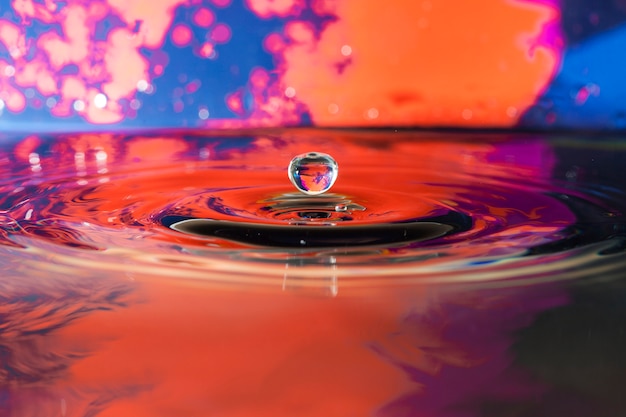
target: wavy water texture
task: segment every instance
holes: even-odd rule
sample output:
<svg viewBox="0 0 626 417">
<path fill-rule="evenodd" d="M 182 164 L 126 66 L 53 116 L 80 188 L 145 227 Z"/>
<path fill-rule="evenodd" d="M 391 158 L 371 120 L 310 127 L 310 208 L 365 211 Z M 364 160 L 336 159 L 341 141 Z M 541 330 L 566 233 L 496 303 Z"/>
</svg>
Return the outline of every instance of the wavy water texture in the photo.
<svg viewBox="0 0 626 417">
<path fill-rule="evenodd" d="M 479 416 L 492 409 L 514 413 L 520 410 L 570 410 L 569 415 L 619 415 L 619 402 L 588 386 L 574 364 L 559 362 L 555 372 L 531 346 L 552 346 L 563 333 L 551 329 L 551 312 L 568 318 L 575 303 L 585 303 L 584 287 L 601 288 L 618 300 L 622 274 L 626 270 L 623 166 L 626 148 L 618 142 L 518 134 L 345 130 L 312 130 L 236 131 L 232 132 L 165 131 L 125 134 L 3 135 L 0 163 L 0 412 L 11 417 L 50 415 L 85 417 L 131 416 L 280 415 Z M 325 152 L 337 159 L 340 174 L 330 194 L 299 196 L 288 179 L 287 168 L 292 156 L 311 151 Z M 171 220 L 190 219 L 246 231 L 236 236 L 172 228 Z M 594 365 L 588 366 L 600 388 L 618 379 Z M 600 291 L 595 321 L 606 324 L 610 305 Z M 585 320 L 576 319 L 577 324 L 563 329 L 568 338 L 583 339 Z M 563 368 L 575 376 L 575 393 L 558 375 Z M 618 328 L 601 327 L 608 337 L 622 347 Z M 279 240 L 300 230 L 302 234 L 293 246 Z M 613 354 L 600 343 L 592 345 L 600 358 Z M 396 230 L 411 232 L 390 240 Z M 324 238 L 312 245 L 313 231 Z M 571 403 L 585 406 L 571 411 Z"/>
<path fill-rule="evenodd" d="M 133 136 L 98 134 L 61 136 L 55 139 L 26 137 L 4 156 L 5 183 L 0 185 L 4 245 L 14 249 L 34 247 L 47 251 L 59 245 L 75 250 L 76 256 L 59 255 L 59 261 L 77 265 L 88 261 L 108 270 L 131 263 L 161 270 L 163 274 L 181 274 L 181 264 L 189 268 L 189 275 L 209 278 L 212 271 L 230 270 L 241 281 L 260 279 L 255 265 L 263 265 L 261 275 L 268 279 L 282 278 L 286 265 L 313 264 L 303 270 L 304 276 L 332 268 L 332 275 L 345 276 L 344 286 L 354 278 L 396 276 L 430 280 L 454 279 L 462 269 L 465 279 L 497 279 L 517 276 L 508 263 L 515 263 L 520 277 L 535 275 L 540 263 L 553 258 L 556 268 L 566 267 L 567 249 L 587 250 L 586 244 L 597 244 L 616 236 L 615 229 L 622 221 L 619 190 L 616 195 L 551 178 L 557 160 L 552 145 L 522 137 L 499 143 L 496 137 L 483 136 L 470 143 L 460 136 L 441 141 L 437 135 L 402 133 L 319 132 L 306 130 L 286 133 L 272 132 L 205 136 L 194 132 Z M 286 168 L 292 155 L 319 148 L 333 154 L 340 164 L 341 175 L 332 193 L 317 197 L 299 197 L 287 179 Z M 380 246 L 341 239 L 343 229 L 348 237 L 360 225 L 362 242 L 379 241 L 375 234 L 385 234 L 385 224 L 418 228 L 420 223 L 439 223 L 441 231 L 427 238 L 410 237 Z M 226 238 L 183 233 L 168 228 L 173 222 L 186 219 L 243 224 L 242 236 Z M 295 239 L 295 246 L 277 250 L 269 240 L 246 238 L 246 234 L 260 235 L 264 229 L 280 240 L 283 232 Z M 383 141 L 392 133 L 395 141 Z M 373 266 L 362 271 L 362 264 Z M 167 265 L 177 265 L 172 272 Z"/>
<path fill-rule="evenodd" d="M 3 260 L 3 270 L 0 287 L 0 414 L 9 416 L 74 415 L 80 409 L 83 415 L 92 415 L 113 399 L 130 395 L 143 388 L 131 385 L 111 387 L 111 392 L 107 393 L 100 390 L 77 390 L 70 385 L 57 383 L 72 377 L 71 368 L 99 348 L 102 341 L 95 341 L 80 336 L 64 337 L 63 331 L 77 321 L 99 312 L 110 314 L 138 301 L 132 294 L 134 286 L 126 280 L 111 279 L 95 272 L 77 273 L 61 266 L 39 269 L 31 265 L 31 261 L 36 264 L 35 256 L 25 251 L 19 259 L 1 250 Z M 60 410 L 67 409 L 67 403 L 71 403 L 74 408 L 70 414 Z"/>
</svg>

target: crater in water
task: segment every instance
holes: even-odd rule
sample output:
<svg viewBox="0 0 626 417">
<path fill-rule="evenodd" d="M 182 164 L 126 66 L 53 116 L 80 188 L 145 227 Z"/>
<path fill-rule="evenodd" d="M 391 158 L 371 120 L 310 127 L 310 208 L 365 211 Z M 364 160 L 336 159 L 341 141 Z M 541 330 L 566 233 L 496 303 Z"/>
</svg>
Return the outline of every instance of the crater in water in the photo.
<svg viewBox="0 0 626 417">
<path fill-rule="evenodd" d="M 625 158 L 624 146 L 575 138 L 554 138 L 513 134 L 442 133 L 375 131 L 284 130 L 211 134 L 191 131 L 132 134 L 81 134 L 46 136 L 4 135 L 0 207 L 0 258 L 26 261 L 24 268 L 60 268 L 65 270 L 147 271 L 166 276 L 273 285 L 294 278 L 305 285 L 326 285 L 329 274 L 342 286 L 383 285 L 414 281 L 548 280 L 581 277 L 596 271 L 615 273 L 624 267 L 624 181 L 619 174 Z M 342 169 L 330 193 L 309 196 L 295 191 L 286 174 L 291 158 L 314 149 L 332 155 Z"/>
</svg>

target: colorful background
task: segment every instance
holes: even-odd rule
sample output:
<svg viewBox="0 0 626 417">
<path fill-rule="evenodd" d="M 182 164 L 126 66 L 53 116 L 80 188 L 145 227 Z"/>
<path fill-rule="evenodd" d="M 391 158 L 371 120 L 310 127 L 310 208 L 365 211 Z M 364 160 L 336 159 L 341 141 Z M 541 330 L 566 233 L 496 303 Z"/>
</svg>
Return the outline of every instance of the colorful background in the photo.
<svg viewBox="0 0 626 417">
<path fill-rule="evenodd" d="M 268 126 L 378 126 L 623 129 L 626 125 L 626 84 L 622 79 L 626 64 L 623 51 L 626 40 L 626 1 L 538 0 L 485 0 L 478 3 L 461 0 L 391 0 L 373 3 L 354 0 L 12 0 L 0 0 L 0 128 L 7 130 L 83 130 L 144 127 L 191 127 L 230 128 Z"/>
</svg>

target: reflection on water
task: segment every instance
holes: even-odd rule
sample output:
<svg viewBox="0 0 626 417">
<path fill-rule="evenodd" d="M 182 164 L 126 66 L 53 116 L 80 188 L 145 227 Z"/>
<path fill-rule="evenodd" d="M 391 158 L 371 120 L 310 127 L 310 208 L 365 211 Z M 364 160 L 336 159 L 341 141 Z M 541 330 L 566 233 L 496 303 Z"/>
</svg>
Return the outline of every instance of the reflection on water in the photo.
<svg viewBox="0 0 626 417">
<path fill-rule="evenodd" d="M 623 297 L 626 185 L 620 172 L 626 158 L 626 146 L 616 140 L 522 134 L 365 131 L 286 130 L 211 134 L 190 131 L 135 134 L 80 134 L 52 136 L 5 136 L 0 154 L 0 254 L 2 269 L 0 280 L 0 414 L 10 416 L 241 416 L 258 415 L 347 416 L 614 416 L 626 413 L 626 405 L 617 390 L 626 380 Z M 295 197 L 286 172 L 292 157 L 313 150 L 331 154 L 342 168 L 332 194 Z"/>
</svg>

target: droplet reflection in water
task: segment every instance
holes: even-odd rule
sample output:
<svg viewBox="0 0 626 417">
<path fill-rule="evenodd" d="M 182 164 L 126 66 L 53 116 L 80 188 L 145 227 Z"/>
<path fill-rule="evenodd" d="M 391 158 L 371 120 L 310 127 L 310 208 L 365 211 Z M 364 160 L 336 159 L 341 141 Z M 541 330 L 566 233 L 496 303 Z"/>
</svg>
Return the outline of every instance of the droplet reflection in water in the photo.
<svg viewBox="0 0 626 417">
<path fill-rule="evenodd" d="M 288 176 L 293 185 L 300 191 L 309 195 L 318 195 L 327 191 L 332 187 L 336 180 L 338 175 L 338 165 L 334 159 L 328 154 L 317 152 L 304 153 L 293 158 L 288 167 Z"/>
</svg>

